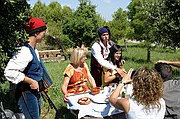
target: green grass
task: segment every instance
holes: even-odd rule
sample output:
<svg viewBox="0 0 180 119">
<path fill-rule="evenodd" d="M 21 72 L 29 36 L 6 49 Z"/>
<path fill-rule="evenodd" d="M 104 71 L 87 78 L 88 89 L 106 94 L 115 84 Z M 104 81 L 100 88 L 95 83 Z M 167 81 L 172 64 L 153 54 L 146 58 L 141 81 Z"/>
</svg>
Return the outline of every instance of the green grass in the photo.
<svg viewBox="0 0 180 119">
<path fill-rule="evenodd" d="M 175 60 L 180 61 L 180 50 L 176 50 L 178 51 L 175 53 L 171 50 L 167 49 L 156 48 L 151 50 L 151 62 L 149 63 L 147 63 L 147 49 L 142 47 L 131 46 L 129 47 L 128 48 L 128 52 L 127 52 L 124 47 L 123 50 L 123 56 L 126 61 L 125 68 L 128 72 L 128 69 L 132 67 L 132 68 L 136 69 L 141 66 L 145 66 L 153 68 L 155 63 L 159 60 Z M 178 68 L 174 67 L 173 66 L 174 71 L 179 70 Z M 180 75 L 175 73 L 174 73 L 174 75 Z"/>
<path fill-rule="evenodd" d="M 51 99 L 58 109 L 58 113 L 57 111 L 56 113 L 54 109 L 50 109 L 48 113 L 48 108 L 50 108 L 48 104 L 49 103 L 42 103 L 44 104 L 42 108 L 43 112 L 45 112 L 46 113 L 42 113 L 42 117 L 43 116 L 47 115 L 46 116 L 44 119 L 54 119 L 52 118 L 59 119 L 71 119 L 75 118 L 75 116 L 71 114 L 69 110 L 67 110 L 66 105 L 63 100 L 63 96 L 64 96 L 61 91 L 61 85 L 63 81 L 63 73 L 66 67 L 69 63 L 69 61 L 61 61 L 63 62 L 59 62 L 53 63 L 55 62 L 49 63 L 45 63 L 45 65 L 48 71 L 51 76 L 53 81 L 53 85 L 51 89 L 49 89 L 48 95 L 49 95 Z"/>
<path fill-rule="evenodd" d="M 64 103 L 63 99 L 63 95 L 61 91 L 61 85 L 63 81 L 63 73 L 66 67 L 69 63 L 69 61 L 63 61 L 61 62 L 57 62 L 45 63 L 45 65 L 47 69 L 53 80 L 53 84 L 54 83 L 52 87 L 49 91 L 48 94 L 58 109 L 58 112 L 55 112 L 55 110 L 50 108 L 48 104 L 48 103 L 43 101 L 42 106 L 42 115 L 41 113 L 42 119 L 75 119 L 75 116 L 70 113 L 70 111 L 66 109 L 66 103 Z M 149 63 L 146 62 L 147 54 L 147 52 L 146 48 L 140 47 L 136 45 L 130 45 L 132 46 L 128 46 L 128 52 L 126 51 L 124 46 L 122 46 L 123 48 L 123 56 L 126 61 L 125 66 L 126 71 L 128 71 L 130 67 L 136 69 L 141 66 L 154 67 L 155 62 L 161 59 L 166 60 L 176 60 L 180 61 L 180 50 L 176 50 L 178 51 L 175 53 L 173 53 L 173 51 L 169 49 L 166 49 L 156 48 L 151 51 L 151 62 Z M 3 85 L 0 85 L 1 86 L 0 91 L 1 91 L 0 94 L 4 94 L 0 96 L 0 101 L 1 99 L 4 103 L 3 104 L 7 106 L 5 107 L 12 107 L 13 104 L 16 104 L 14 103 L 9 103 L 9 99 L 8 95 L 11 93 L 8 91 L 7 91 L 9 84 L 7 83 Z M 173 67 L 173 75 L 176 76 L 180 76 L 180 72 L 179 68 Z M 89 66 L 90 63 L 90 60 L 88 58 L 87 62 Z"/>
<path fill-rule="evenodd" d="M 133 68 L 136 69 L 141 66 L 154 67 L 155 62 L 161 59 L 170 60 L 180 60 L 180 53 L 179 49 L 176 53 L 174 53 L 170 50 L 166 49 L 162 49 L 158 48 L 159 49 L 153 49 L 151 52 L 151 62 L 149 63 L 146 62 L 147 51 L 146 48 L 139 47 L 133 46 L 129 46 L 128 48 L 128 52 L 126 51 L 124 47 L 123 48 L 123 56 L 126 61 L 125 65 L 125 69 L 128 71 L 129 68 Z M 56 105 L 61 111 L 59 113 L 60 116 L 55 118 L 60 119 L 70 119 L 75 118 L 74 116 L 69 113 L 71 112 L 64 112 L 68 110 L 66 110 L 66 105 L 63 101 L 63 96 L 61 90 L 61 86 L 63 79 L 63 72 L 65 69 L 65 68 L 69 62 L 70 61 L 62 61 L 64 62 L 54 63 L 45 63 L 46 66 L 53 79 L 54 85 L 52 89 L 50 89 L 49 94 Z M 174 76 L 180 76 L 179 74 L 180 70 L 178 68 L 174 67 L 173 68 L 174 72 Z M 54 114 L 55 116 L 55 112 L 51 110 L 50 109 L 50 114 L 52 114 L 52 118 Z M 89 66 L 90 63 L 90 60 L 88 58 L 87 62 Z M 65 116 L 69 115 L 69 118 Z"/>
</svg>

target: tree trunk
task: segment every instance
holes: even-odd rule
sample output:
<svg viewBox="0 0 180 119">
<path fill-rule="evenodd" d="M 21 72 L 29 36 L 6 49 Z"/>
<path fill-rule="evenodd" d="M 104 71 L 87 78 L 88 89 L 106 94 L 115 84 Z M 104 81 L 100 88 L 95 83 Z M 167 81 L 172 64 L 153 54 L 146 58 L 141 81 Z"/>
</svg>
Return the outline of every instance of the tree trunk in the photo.
<svg viewBox="0 0 180 119">
<path fill-rule="evenodd" d="M 124 37 L 124 42 L 127 53 L 128 52 L 127 41 Z"/>
<path fill-rule="evenodd" d="M 147 61 L 149 64 L 150 60 L 150 49 L 152 48 L 148 47 L 147 50 Z"/>
</svg>

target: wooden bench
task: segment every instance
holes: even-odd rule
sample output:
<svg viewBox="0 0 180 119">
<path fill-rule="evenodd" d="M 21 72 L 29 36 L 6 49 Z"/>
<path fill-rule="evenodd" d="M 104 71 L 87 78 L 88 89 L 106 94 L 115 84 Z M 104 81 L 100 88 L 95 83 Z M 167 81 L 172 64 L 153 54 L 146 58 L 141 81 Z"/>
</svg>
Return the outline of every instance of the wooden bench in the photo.
<svg viewBox="0 0 180 119">
<path fill-rule="evenodd" d="M 62 54 L 61 50 L 46 50 L 42 51 L 39 51 L 40 58 L 41 58 L 43 62 L 59 62 L 63 60 L 65 60 L 64 56 L 60 55 Z"/>
</svg>

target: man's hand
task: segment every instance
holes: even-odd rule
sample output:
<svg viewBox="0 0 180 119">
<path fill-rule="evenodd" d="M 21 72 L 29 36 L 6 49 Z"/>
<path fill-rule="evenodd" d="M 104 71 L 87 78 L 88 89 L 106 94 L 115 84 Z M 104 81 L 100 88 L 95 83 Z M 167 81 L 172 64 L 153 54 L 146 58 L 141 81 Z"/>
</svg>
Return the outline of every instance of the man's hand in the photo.
<svg viewBox="0 0 180 119">
<path fill-rule="evenodd" d="M 32 80 L 34 81 L 31 81 L 30 86 L 31 89 L 39 91 L 39 85 L 37 81 L 36 80 Z"/>
<path fill-rule="evenodd" d="M 26 76 L 25 75 L 24 81 L 22 82 L 27 83 L 29 84 L 31 89 L 39 91 L 39 85 L 37 81 L 32 79 L 33 78 L 30 78 Z"/>
</svg>

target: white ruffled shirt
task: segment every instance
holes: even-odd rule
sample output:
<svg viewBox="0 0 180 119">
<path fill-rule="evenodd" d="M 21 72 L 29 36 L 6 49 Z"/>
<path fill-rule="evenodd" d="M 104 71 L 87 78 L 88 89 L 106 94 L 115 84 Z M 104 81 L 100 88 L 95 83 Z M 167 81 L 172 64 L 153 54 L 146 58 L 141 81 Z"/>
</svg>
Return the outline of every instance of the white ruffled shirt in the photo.
<svg viewBox="0 0 180 119">
<path fill-rule="evenodd" d="M 24 80 L 25 75 L 26 74 L 22 73 L 27 66 L 30 61 L 32 61 L 33 57 L 31 53 L 29 48 L 25 46 L 20 47 L 20 50 L 13 55 L 13 56 L 9 61 L 5 69 L 4 74 L 6 78 L 6 79 L 15 84 L 17 84 L 22 81 Z M 37 49 L 35 49 L 35 52 L 39 60 L 39 54 Z"/>
<path fill-rule="evenodd" d="M 102 44 L 101 40 L 99 40 L 100 43 L 99 44 L 96 42 L 92 45 L 91 50 L 92 55 L 94 56 L 100 65 L 108 69 L 114 70 L 115 69 L 117 68 L 112 64 L 108 62 L 110 61 L 105 60 L 108 56 L 110 52 L 109 48 L 112 46 L 108 44 L 106 48 L 103 43 Z M 103 49 L 104 59 L 101 53 L 101 46 Z"/>
</svg>

